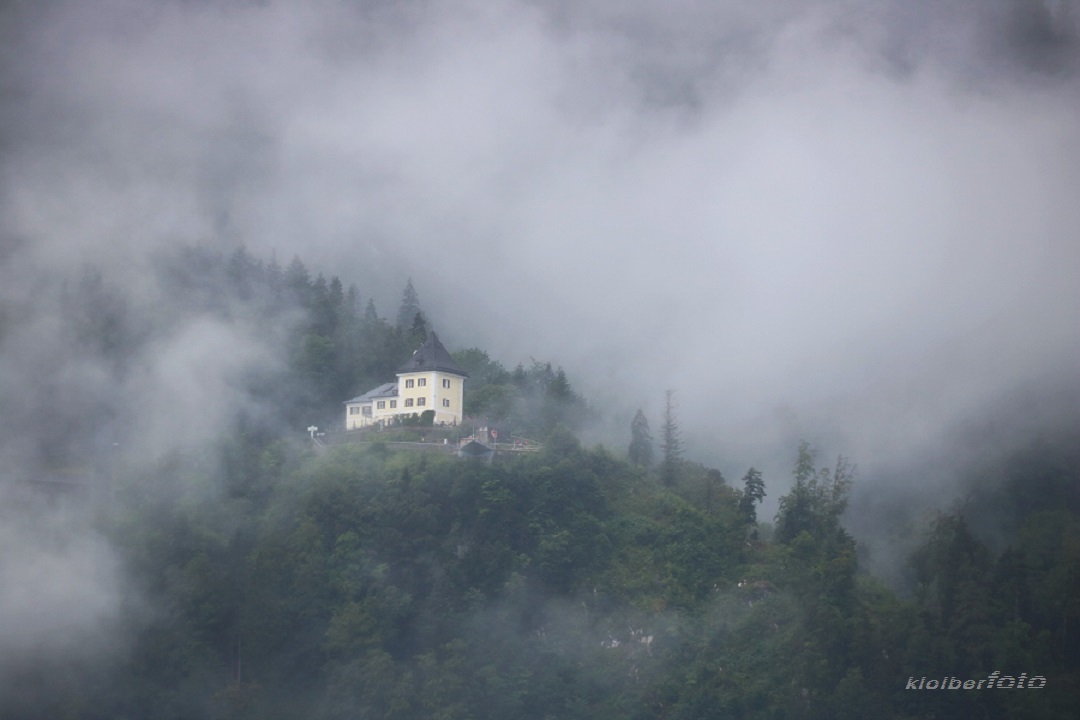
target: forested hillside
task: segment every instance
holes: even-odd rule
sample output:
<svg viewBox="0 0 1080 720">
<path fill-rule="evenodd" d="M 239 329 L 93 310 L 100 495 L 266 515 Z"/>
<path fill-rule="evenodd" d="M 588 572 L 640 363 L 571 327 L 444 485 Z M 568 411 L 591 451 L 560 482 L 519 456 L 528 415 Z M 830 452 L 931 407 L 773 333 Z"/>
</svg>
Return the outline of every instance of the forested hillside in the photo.
<svg viewBox="0 0 1080 720">
<path fill-rule="evenodd" d="M 232 462 L 219 465 L 212 454 L 169 458 L 151 473 L 126 479 L 101 523 L 121 552 L 130 580 L 126 651 L 92 667 L 28 666 L 23 683 L 6 689 L 13 716 L 86 717 L 352 718 L 510 717 L 651 718 L 803 717 L 808 718 L 1072 717 L 1077 696 L 1077 587 L 1080 556 L 1074 473 L 1042 477 L 1040 499 L 1017 510 L 1015 534 L 1005 552 L 991 553 L 958 514 L 939 517 L 913 559 L 914 596 L 903 600 L 858 569 L 855 542 L 841 527 L 847 480 L 843 460 L 832 470 L 817 467 L 809 447 L 798 449 L 793 490 L 784 497 L 773 539 L 763 539 L 739 485 L 707 486 L 705 470 L 686 463 L 673 490 L 604 448 L 583 448 L 568 434 L 556 433 L 540 455 L 481 464 L 442 456 L 342 447 L 317 455 L 304 443 L 280 440 L 229 446 Z M 906 691 L 909 678 L 985 679 L 993 672 L 1046 678 L 1041 690 Z M 1040 468 L 1016 467 L 1006 492 L 1019 492 Z"/>
<path fill-rule="evenodd" d="M 73 417 L 37 449 L 44 466 L 98 483 L 81 491 L 45 492 L 25 504 L 93 511 L 88 521 L 117 553 L 124 597 L 110 625 L 110 649 L 92 657 L 31 653 L 5 674 L 4 716 L 72 718 L 944 718 L 1072 718 L 1080 693 L 1080 462 L 1072 438 L 1030 446 L 998 468 L 1002 480 L 961 512 L 946 508 L 926 527 L 908 566 L 906 587 L 888 588 L 860 567 L 858 543 L 845 528 L 845 514 L 857 471 L 844 456 L 825 464 L 808 444 L 790 448 L 792 477 L 765 478 L 753 468 L 733 479 L 684 456 L 670 404 L 655 445 L 644 414 L 627 423 L 626 448 L 582 447 L 573 430 L 591 413 L 563 371 L 536 360 L 510 371 L 479 348 L 455 355 L 470 374 L 466 414 L 512 425 L 545 442 L 542 452 L 481 462 L 396 449 L 392 443 L 316 448 L 301 429 L 314 418 L 332 429 L 343 397 L 389 378 L 428 329 L 409 282 L 396 325 L 383 319 L 357 289 L 309 272 L 298 258 L 283 269 L 239 251 L 227 258 L 189 247 L 161 260 L 164 291 L 155 303 L 131 304 L 91 268 L 64 293 L 68 321 L 80 350 L 105 362 L 121 385 L 155 337 L 196 317 L 214 316 L 285 347 L 287 363 L 236 379 L 247 395 L 218 437 L 179 445 L 151 459 L 126 446 L 100 448 L 101 427 Z M 936 684 L 1022 676 L 1034 689 L 929 690 Z M 109 425 L 122 408 L 113 394 L 87 392 L 82 401 Z M 1006 533 L 991 545 L 979 534 L 980 516 L 1007 514 Z M 780 495 L 776 518 L 757 517 L 766 494 Z"/>
<path fill-rule="evenodd" d="M 0 1 L 0 720 L 832 720 L 1065 720 L 1080 709 L 1080 122 L 1080 13 L 1077 0 L 574 2 L 563 0 L 248 0 Z"/>
<path fill-rule="evenodd" d="M 0 308 L 0 341 L 34 387 L 46 387 L 62 403 L 42 403 L 39 395 L 9 390 L 6 412 L 20 421 L 4 441 L 18 435 L 19 450 L 56 469 L 82 467 L 115 443 L 172 447 L 204 436 L 221 424 L 241 434 L 269 436 L 298 431 L 311 425 L 335 432 L 343 427 L 343 401 L 394 378 L 399 367 L 424 340 L 429 326 L 411 282 L 407 282 L 396 322 L 388 321 L 354 284 L 346 287 L 338 277 L 311 273 L 298 256 L 283 268 L 274 260 L 257 259 L 241 247 L 228 255 L 201 245 L 181 245 L 154 257 L 145 284 L 134 291 L 118 269 L 87 265 L 76 276 L 42 278 L 36 293 Z M 459 351 L 459 360 L 472 376 L 466 400 L 466 415 L 495 423 L 510 423 L 521 435 L 541 437 L 559 423 L 578 427 L 590 413 L 583 400 L 571 387 L 563 370 L 532 358 L 509 371 L 478 348 Z"/>
</svg>

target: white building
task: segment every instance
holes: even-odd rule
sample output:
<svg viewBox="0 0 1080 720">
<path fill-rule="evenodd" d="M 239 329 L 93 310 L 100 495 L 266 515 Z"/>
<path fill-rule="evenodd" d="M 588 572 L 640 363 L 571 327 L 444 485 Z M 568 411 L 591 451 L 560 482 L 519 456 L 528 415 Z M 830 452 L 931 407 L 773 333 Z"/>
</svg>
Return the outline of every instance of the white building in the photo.
<svg viewBox="0 0 1080 720">
<path fill-rule="evenodd" d="M 397 382 L 384 384 L 346 402 L 345 426 L 347 430 L 357 429 L 378 423 L 391 424 L 398 416 L 419 415 L 429 410 L 434 411 L 434 424 L 456 424 L 461 422 L 463 415 L 463 388 L 468 375 L 455 361 L 438 339 L 432 331 L 426 341 L 397 372 Z"/>
</svg>

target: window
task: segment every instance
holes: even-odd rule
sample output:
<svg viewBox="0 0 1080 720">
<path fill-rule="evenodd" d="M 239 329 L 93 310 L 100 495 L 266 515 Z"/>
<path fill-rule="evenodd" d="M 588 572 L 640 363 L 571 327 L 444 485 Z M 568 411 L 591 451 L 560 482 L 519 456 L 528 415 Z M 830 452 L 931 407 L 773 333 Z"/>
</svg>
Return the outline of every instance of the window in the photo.
<svg viewBox="0 0 1080 720">
<path fill-rule="evenodd" d="M 366 405 L 362 407 L 362 415 L 366 417 L 372 417 L 372 410 L 370 405 Z"/>
<path fill-rule="evenodd" d="M 409 398 L 405 399 L 405 407 L 412 407 L 414 402 L 412 398 Z"/>
<path fill-rule="evenodd" d="M 349 415 L 354 415 L 359 414 L 359 407 L 357 406 L 350 406 L 349 409 Z"/>
<path fill-rule="evenodd" d="M 417 405 L 420 406 L 425 406 L 426 404 L 426 398 L 422 397 L 421 397 L 417 399 Z"/>
<path fill-rule="evenodd" d="M 445 398 L 442 401 L 443 408 L 444 407 L 450 407 L 450 400 Z"/>
<path fill-rule="evenodd" d="M 414 386 L 414 380 L 412 379 L 407 379 L 405 383 L 405 387 L 408 388 L 413 388 Z"/>
<path fill-rule="evenodd" d="M 380 409 L 385 409 L 385 401 L 378 401 L 377 404 L 377 408 Z"/>
<path fill-rule="evenodd" d="M 426 378 L 419 378 L 417 382 L 418 387 L 422 387 L 426 386 Z"/>
<path fill-rule="evenodd" d="M 397 401 L 395 400 L 390 400 L 389 402 L 390 404 L 390 408 L 394 410 L 397 406 Z"/>
<path fill-rule="evenodd" d="M 448 379 L 443 379 L 442 382 L 442 387 L 448 389 L 451 387 L 451 381 Z"/>
</svg>

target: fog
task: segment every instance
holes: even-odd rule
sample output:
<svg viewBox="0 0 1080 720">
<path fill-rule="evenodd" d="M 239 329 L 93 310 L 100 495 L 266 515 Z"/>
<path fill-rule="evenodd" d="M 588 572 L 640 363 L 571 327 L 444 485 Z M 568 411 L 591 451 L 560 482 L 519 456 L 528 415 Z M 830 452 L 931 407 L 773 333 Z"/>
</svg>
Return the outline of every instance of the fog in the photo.
<svg viewBox="0 0 1080 720">
<path fill-rule="evenodd" d="M 732 480 L 752 464 L 765 469 L 772 504 L 784 486 L 800 437 L 857 462 L 864 482 L 920 483 L 903 471 L 916 458 L 948 458 L 954 433 L 1026 392 L 1050 398 L 1075 389 L 1080 337 L 1080 202 L 1080 87 L 1077 80 L 1077 16 L 1072 2 L 888 2 L 650 3 L 463 2 L 106 2 L 10 2 L 3 12 L 0 208 L 0 297 L 36 308 L 28 318 L 8 319 L 1 363 L 5 426 L 17 426 L 19 409 L 86 383 L 120 382 L 110 371 L 65 355 L 50 292 L 87 263 L 99 264 L 152 314 L 168 303 L 146 269 L 157 254 L 187 242 L 248 250 L 284 263 L 298 253 L 312 270 L 339 275 L 391 316 L 410 275 L 441 337 L 454 349 L 478 345 L 509 366 L 532 357 L 561 364 L 600 414 L 593 438 L 625 446 L 632 412 L 641 406 L 658 430 L 664 389 L 674 388 L 689 458 L 719 465 Z M 229 380 L 243 369 L 274 362 L 275 349 L 247 339 L 244 329 L 204 321 L 154 341 L 119 386 L 116 412 L 138 418 L 147 455 L 212 434 L 232 403 L 246 402 Z M 24 427 L 2 443 L 14 458 L 27 431 Z M 933 482 L 949 483 L 949 471 L 938 466 Z"/>
</svg>

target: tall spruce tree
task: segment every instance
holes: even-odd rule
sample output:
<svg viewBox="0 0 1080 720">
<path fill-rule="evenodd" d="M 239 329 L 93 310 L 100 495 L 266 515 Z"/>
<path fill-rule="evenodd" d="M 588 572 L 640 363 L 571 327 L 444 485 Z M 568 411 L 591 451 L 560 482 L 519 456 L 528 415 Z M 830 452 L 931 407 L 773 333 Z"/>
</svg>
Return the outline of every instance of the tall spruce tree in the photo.
<svg viewBox="0 0 1080 720">
<path fill-rule="evenodd" d="M 312 286 L 309 272 L 305 265 L 300 259 L 298 255 L 294 255 L 294 257 L 284 272 L 284 279 L 285 285 L 292 294 L 292 299 L 306 309 L 310 307 L 312 292 Z"/>
<path fill-rule="evenodd" d="M 739 504 L 739 509 L 747 525 L 755 526 L 757 522 L 756 507 L 766 495 L 764 483 L 761 472 L 751 467 L 743 478 L 744 488 Z"/>
<path fill-rule="evenodd" d="M 426 342 L 428 335 L 427 322 L 422 312 L 417 311 L 414 316 L 408 335 L 410 346 L 414 349 L 421 346 Z"/>
<path fill-rule="evenodd" d="M 417 316 L 421 311 L 419 300 L 410 277 L 403 291 L 402 301 L 397 318 L 397 326 L 399 330 L 405 331 L 409 331 L 412 327 Z"/>
<path fill-rule="evenodd" d="M 660 468 L 660 478 L 664 485 L 670 487 L 675 485 L 678 478 L 678 472 L 682 458 L 682 450 L 679 425 L 675 416 L 674 407 L 674 390 L 668 389 L 665 394 L 665 406 L 661 448 L 663 455 Z"/>
<path fill-rule="evenodd" d="M 565 401 L 572 398 L 573 392 L 565 372 L 560 366 L 555 372 L 546 388 L 546 393 L 549 398 L 558 401 Z"/>
<path fill-rule="evenodd" d="M 367 302 L 363 316 L 363 321 L 369 328 L 378 323 L 379 319 L 373 299 L 369 298 L 368 302 Z"/>
<path fill-rule="evenodd" d="M 651 467 L 653 459 L 653 453 L 652 438 L 648 422 L 642 410 L 638 409 L 631 423 L 631 441 L 629 447 L 629 457 L 632 463 L 647 468 Z"/>
</svg>

